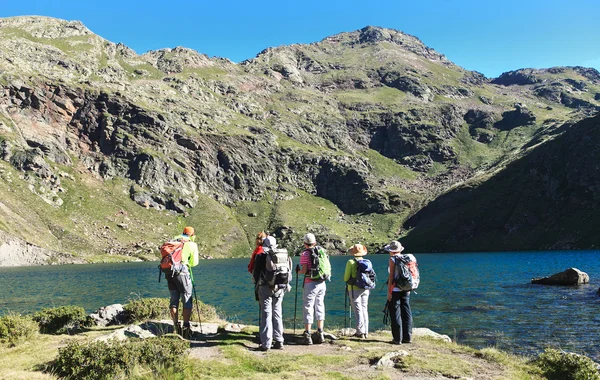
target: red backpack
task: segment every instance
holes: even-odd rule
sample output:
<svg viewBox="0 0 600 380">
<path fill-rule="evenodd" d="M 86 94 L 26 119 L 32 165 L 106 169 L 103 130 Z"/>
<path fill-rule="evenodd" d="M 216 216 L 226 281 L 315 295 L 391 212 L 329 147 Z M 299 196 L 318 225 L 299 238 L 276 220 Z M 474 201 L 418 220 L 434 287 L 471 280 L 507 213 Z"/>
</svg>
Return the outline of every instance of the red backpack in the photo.
<svg viewBox="0 0 600 380">
<path fill-rule="evenodd" d="M 165 277 L 173 277 L 179 275 L 185 268 L 185 264 L 182 263 L 182 253 L 185 241 L 180 239 L 181 240 L 173 240 L 165 242 L 160 248 L 162 258 L 158 267 L 159 269 L 159 283 L 160 281 L 161 273 L 165 273 Z"/>
</svg>

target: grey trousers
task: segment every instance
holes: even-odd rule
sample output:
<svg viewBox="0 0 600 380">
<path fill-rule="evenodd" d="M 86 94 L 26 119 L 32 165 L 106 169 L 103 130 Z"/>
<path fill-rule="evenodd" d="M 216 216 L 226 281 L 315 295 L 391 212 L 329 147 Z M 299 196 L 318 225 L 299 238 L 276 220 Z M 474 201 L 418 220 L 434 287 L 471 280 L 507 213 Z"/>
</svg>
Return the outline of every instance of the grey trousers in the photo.
<svg viewBox="0 0 600 380">
<path fill-rule="evenodd" d="M 370 294 L 370 290 L 366 289 L 356 289 L 354 290 L 348 289 L 348 295 L 352 302 L 352 305 L 355 316 L 357 334 L 363 334 L 367 335 L 369 330 L 368 302 L 368 299 Z"/>
<path fill-rule="evenodd" d="M 261 344 L 263 347 L 270 348 L 273 340 L 284 343 L 283 332 L 282 305 L 284 294 L 284 290 L 278 290 L 275 292 L 267 285 L 262 285 L 258 287 L 259 303 L 261 309 L 260 336 Z"/>
<path fill-rule="evenodd" d="M 312 325 L 314 318 L 314 314 L 316 314 L 316 321 L 325 320 L 325 310 L 324 299 L 326 291 L 326 286 L 325 281 L 316 282 L 314 281 L 304 283 L 303 300 L 303 315 L 305 324 Z"/>
</svg>

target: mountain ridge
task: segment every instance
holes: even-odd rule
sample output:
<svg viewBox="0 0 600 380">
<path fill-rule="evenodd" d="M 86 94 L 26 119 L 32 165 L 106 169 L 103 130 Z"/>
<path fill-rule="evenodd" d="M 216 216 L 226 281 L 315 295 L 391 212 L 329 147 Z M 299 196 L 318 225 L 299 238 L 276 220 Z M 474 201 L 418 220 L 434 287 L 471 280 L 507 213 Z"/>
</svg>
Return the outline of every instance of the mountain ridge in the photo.
<svg viewBox="0 0 600 380">
<path fill-rule="evenodd" d="M 560 68 L 524 72 L 541 80 L 515 85 L 499 85 L 480 74 L 460 68 L 416 38 L 397 31 L 374 27 L 338 34 L 315 43 L 266 49 L 251 60 L 236 64 L 224 58 L 212 58 L 184 47 L 161 49 L 140 55 L 123 45 L 104 40 L 79 23 L 55 20 L 45 33 L 42 19 L 25 19 L 28 30 L 5 26 L 11 23 L 0 18 L 0 150 L 4 174 L 4 193 L 12 191 L 16 175 L 35 199 L 45 200 L 42 206 L 23 205 L 17 198 L 5 203 L 6 209 L 35 208 L 54 217 L 32 221 L 38 228 L 65 231 L 32 237 L 18 232 L 17 223 L 8 219 L 0 228 L 41 246 L 73 253 L 80 249 L 71 237 L 82 233 L 81 221 L 95 225 L 111 220 L 105 231 L 85 231 L 86 252 L 127 252 L 127 245 L 136 245 L 142 230 L 156 244 L 184 221 L 198 224 L 197 230 L 206 234 L 205 248 L 216 256 L 239 256 L 249 249 L 257 228 L 276 231 L 283 244 L 298 245 L 305 230 L 314 230 L 331 251 L 342 251 L 353 242 L 360 241 L 375 249 L 404 232 L 402 222 L 453 187 L 496 170 L 525 155 L 531 146 L 555 139 L 567 122 L 573 123 L 598 112 L 600 87 L 594 69 Z M 120 248 L 108 247 L 109 242 L 95 238 L 104 234 L 119 242 Z M 88 196 L 100 191 L 120 207 Z M 223 219 L 223 224 L 205 220 L 208 210 Z"/>
</svg>

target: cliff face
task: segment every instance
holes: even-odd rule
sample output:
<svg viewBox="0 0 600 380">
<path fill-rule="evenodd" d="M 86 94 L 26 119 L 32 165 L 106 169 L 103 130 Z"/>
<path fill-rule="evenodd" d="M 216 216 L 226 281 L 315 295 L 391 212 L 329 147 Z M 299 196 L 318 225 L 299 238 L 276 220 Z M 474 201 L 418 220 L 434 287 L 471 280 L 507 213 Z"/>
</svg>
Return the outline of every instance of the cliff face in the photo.
<svg viewBox="0 0 600 380">
<path fill-rule="evenodd" d="M 518 250 L 598 248 L 600 243 L 597 231 L 600 216 L 597 211 L 600 197 L 600 115 L 572 124 L 563 125 L 564 132 L 553 140 L 535 147 L 521 159 L 512 163 L 482 183 L 468 182 L 439 197 L 417 213 L 406 222 L 405 227 L 412 230 L 406 242 L 420 249 L 463 251 L 476 250 Z M 449 223 L 453 226 L 452 230 L 448 228 Z"/>
<path fill-rule="evenodd" d="M 318 43 L 266 49 L 255 58 L 237 65 L 225 59 L 211 58 L 180 46 L 139 55 L 123 45 L 111 43 L 92 33 L 80 23 L 39 17 L 0 19 L 0 153 L 1 229 L 40 246 L 71 253 L 127 253 L 138 256 L 152 253 L 141 241 L 157 243 L 186 224 L 194 224 L 204 237 L 203 248 L 212 256 L 245 255 L 254 234 L 261 229 L 277 230 L 283 244 L 293 245 L 310 229 L 332 250 L 341 250 L 358 241 L 376 247 L 399 234 L 404 220 L 451 187 L 468 180 L 481 182 L 490 170 L 498 171 L 528 150 L 531 144 L 545 143 L 569 128 L 564 123 L 590 116 L 599 110 L 600 74 L 591 68 L 555 68 L 544 70 L 518 70 L 491 81 L 480 74 L 461 69 L 414 37 L 393 30 L 371 27 L 329 37 Z"/>
</svg>

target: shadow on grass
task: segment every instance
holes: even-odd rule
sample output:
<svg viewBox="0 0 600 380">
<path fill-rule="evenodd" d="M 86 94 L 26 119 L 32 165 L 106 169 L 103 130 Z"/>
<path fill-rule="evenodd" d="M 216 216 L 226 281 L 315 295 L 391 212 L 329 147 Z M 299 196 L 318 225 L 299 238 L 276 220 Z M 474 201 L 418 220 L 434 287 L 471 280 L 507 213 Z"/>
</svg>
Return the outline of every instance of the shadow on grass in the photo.
<svg viewBox="0 0 600 380">
<path fill-rule="evenodd" d="M 259 332 L 234 332 L 219 330 L 219 332 L 215 334 L 194 334 L 190 342 L 191 348 L 234 346 L 234 345 L 243 347 L 247 349 L 253 350 L 257 349 L 261 342 L 260 341 Z M 284 333 L 284 341 L 286 346 L 291 346 L 300 345 L 298 342 L 301 336 L 290 333 Z"/>
</svg>

